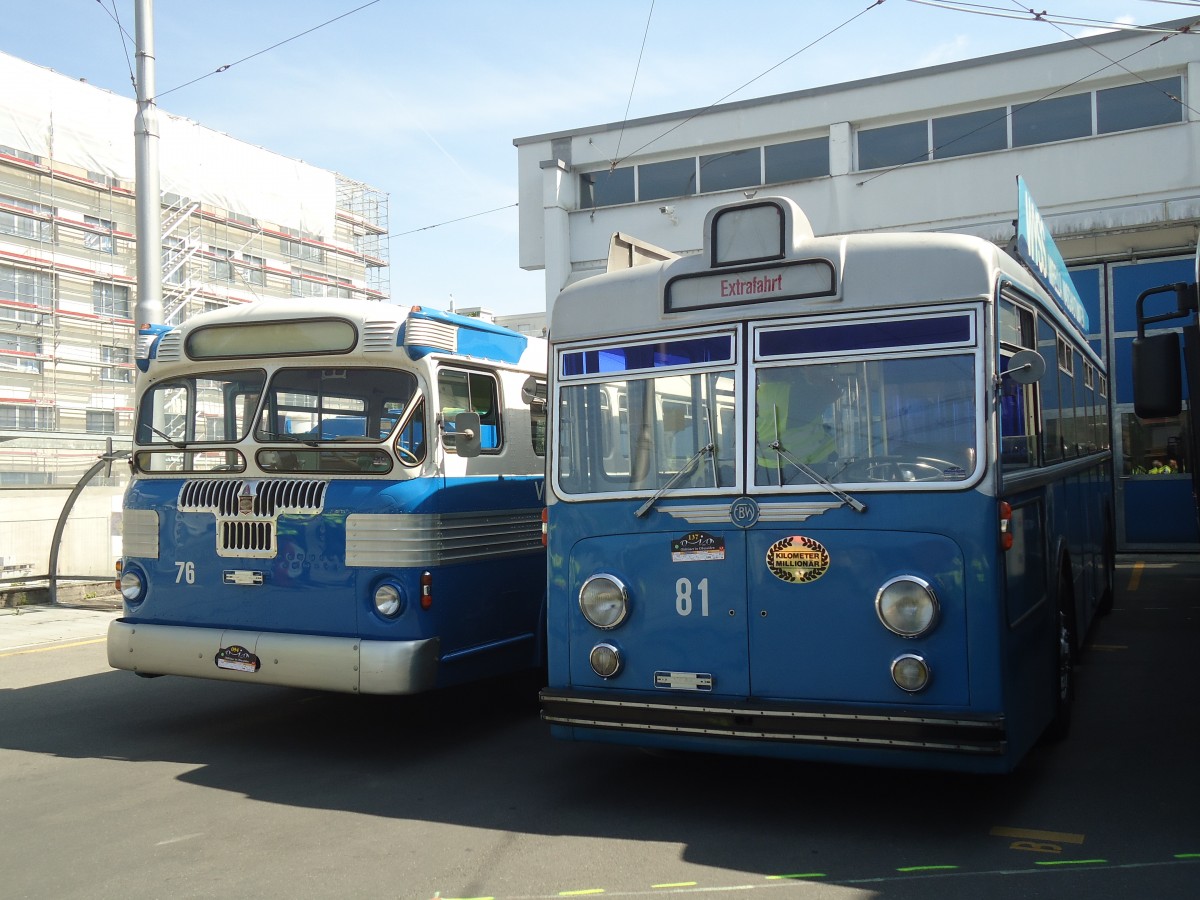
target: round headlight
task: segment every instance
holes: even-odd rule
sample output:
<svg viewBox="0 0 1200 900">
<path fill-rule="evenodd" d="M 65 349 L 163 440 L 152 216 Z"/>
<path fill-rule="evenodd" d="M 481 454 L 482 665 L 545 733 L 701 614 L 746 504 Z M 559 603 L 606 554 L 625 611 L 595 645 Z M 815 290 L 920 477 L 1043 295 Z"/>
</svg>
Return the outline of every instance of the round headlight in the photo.
<svg viewBox="0 0 1200 900">
<path fill-rule="evenodd" d="M 589 623 L 598 628 L 606 630 L 614 628 L 623 622 L 628 615 L 629 601 L 627 589 L 622 582 L 610 575 L 594 575 L 586 580 L 580 590 L 579 603 L 582 613 Z"/>
<path fill-rule="evenodd" d="M 918 637 L 933 628 L 937 621 L 939 608 L 936 597 L 928 583 L 913 576 L 903 576 L 891 580 L 880 588 L 875 603 L 878 616 L 883 625 L 895 634 L 908 638 Z"/>
<path fill-rule="evenodd" d="M 403 606 L 400 591 L 396 586 L 389 584 L 382 584 L 376 588 L 374 596 L 374 604 L 378 613 L 387 618 L 395 618 L 401 611 Z"/>
<path fill-rule="evenodd" d="M 602 643 L 595 646 L 589 654 L 589 662 L 594 672 L 602 678 L 611 678 L 619 672 L 621 667 L 621 656 L 616 647 L 608 643 Z"/>
<path fill-rule="evenodd" d="M 120 592 L 126 602 L 133 603 L 140 601 L 144 593 L 145 584 L 141 575 L 137 570 L 124 569 L 119 577 Z"/>
<path fill-rule="evenodd" d="M 891 675 L 894 682 L 898 687 L 907 692 L 912 693 L 923 690 L 928 684 L 930 679 L 930 670 L 925 660 L 914 654 L 904 654 L 893 661 L 891 665 Z"/>
</svg>

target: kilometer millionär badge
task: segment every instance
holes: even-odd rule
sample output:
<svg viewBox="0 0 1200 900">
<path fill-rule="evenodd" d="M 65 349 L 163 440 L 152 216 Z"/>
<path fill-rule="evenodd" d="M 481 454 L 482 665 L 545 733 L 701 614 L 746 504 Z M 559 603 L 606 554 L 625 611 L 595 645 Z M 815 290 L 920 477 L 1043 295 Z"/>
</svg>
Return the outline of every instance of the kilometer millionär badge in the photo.
<svg viewBox="0 0 1200 900">
<path fill-rule="evenodd" d="M 766 553 L 766 565 L 773 575 L 782 581 L 793 583 L 809 583 L 821 577 L 830 567 L 830 556 L 825 547 L 816 540 L 802 536 L 790 536 L 771 544 Z"/>
</svg>

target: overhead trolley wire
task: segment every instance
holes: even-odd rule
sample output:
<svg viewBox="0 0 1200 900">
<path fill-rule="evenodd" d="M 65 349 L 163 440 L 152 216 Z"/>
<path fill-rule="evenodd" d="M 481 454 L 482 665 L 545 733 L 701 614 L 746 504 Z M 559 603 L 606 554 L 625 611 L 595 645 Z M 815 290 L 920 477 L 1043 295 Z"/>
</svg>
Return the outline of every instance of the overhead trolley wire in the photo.
<svg viewBox="0 0 1200 900">
<path fill-rule="evenodd" d="M 637 63 L 623 119 L 620 132 L 618 136 L 617 148 L 614 155 L 619 155 L 621 141 L 623 137 L 624 127 L 628 120 L 631 103 L 642 61 L 645 52 L 645 48 L 655 3 L 651 0 L 650 8 L 647 18 Z M 612 167 L 615 168 L 615 162 Z"/>
<path fill-rule="evenodd" d="M 837 32 L 873 9 L 883 4 L 886 0 L 874 0 L 870 5 L 770 67 L 733 90 L 703 108 L 696 111 L 657 136 L 624 156 L 610 160 L 610 170 L 665 137 L 669 134 L 743 90 L 747 87 Z"/>
<path fill-rule="evenodd" d="M 376 4 L 381 0 L 368 0 L 370 1 L 299 33 L 233 62 L 221 65 L 213 71 L 200 76 L 168 90 L 159 92 L 153 100 L 190 86 L 214 75 L 223 73 L 235 66 L 271 51 L 290 42 L 298 39 Z"/>
</svg>

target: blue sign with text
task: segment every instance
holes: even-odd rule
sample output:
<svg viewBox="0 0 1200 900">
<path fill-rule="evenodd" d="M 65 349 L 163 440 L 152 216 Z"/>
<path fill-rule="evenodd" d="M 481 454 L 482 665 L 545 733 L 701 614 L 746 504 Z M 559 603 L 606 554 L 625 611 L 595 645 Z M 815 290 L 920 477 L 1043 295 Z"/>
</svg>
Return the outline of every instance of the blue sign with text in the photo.
<svg viewBox="0 0 1200 900">
<path fill-rule="evenodd" d="M 1071 279 L 1064 261 L 1045 223 L 1022 178 L 1018 176 L 1017 254 L 1068 317 L 1086 337 L 1089 330 L 1089 323 L 1087 313 Z"/>
</svg>

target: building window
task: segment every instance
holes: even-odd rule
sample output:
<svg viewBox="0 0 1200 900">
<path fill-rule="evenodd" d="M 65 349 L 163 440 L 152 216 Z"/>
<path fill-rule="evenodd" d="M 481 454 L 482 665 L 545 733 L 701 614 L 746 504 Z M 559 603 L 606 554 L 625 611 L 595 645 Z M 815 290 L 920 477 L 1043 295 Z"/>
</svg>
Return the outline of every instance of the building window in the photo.
<svg viewBox="0 0 1200 900">
<path fill-rule="evenodd" d="M 1007 109 L 1002 107 L 969 113 L 935 118 L 932 120 L 933 136 L 933 155 L 935 159 L 948 158 L 1007 149 L 1008 143 Z"/>
<path fill-rule="evenodd" d="M 132 382 L 132 371 L 127 367 L 130 361 L 130 352 L 128 348 L 111 346 L 100 346 L 100 361 L 106 365 L 101 366 L 100 375 L 101 381 L 128 383 Z"/>
<path fill-rule="evenodd" d="M 92 298 L 93 302 L 93 311 L 99 315 L 120 318 L 130 318 L 131 314 L 130 303 L 130 291 L 128 286 L 101 282 L 93 282 Z"/>
<path fill-rule="evenodd" d="M 290 240 L 286 238 L 280 238 L 280 244 L 281 252 L 290 257 L 314 263 L 323 264 L 325 255 L 322 248 L 303 243 L 299 240 Z M 284 232 L 295 238 L 309 237 L 301 233 L 298 229 L 284 228 Z"/>
<path fill-rule="evenodd" d="M 1101 134 L 1181 122 L 1183 118 L 1184 107 L 1181 101 L 1182 80 L 1179 76 L 1150 82 L 1144 82 L 1120 87 L 1096 91 L 1097 132 Z"/>
<path fill-rule="evenodd" d="M 0 332 L 0 369 L 35 374 L 42 373 L 42 363 L 39 357 L 43 348 L 39 337 L 10 333 Z"/>
<path fill-rule="evenodd" d="M 765 146 L 765 182 L 769 184 L 828 176 L 830 171 L 829 162 L 829 145 L 828 138 L 824 137 Z"/>
<path fill-rule="evenodd" d="M 754 148 L 700 156 L 700 190 L 704 192 L 712 192 L 760 185 L 762 180 L 761 148 Z"/>
<path fill-rule="evenodd" d="M 52 241 L 52 227 L 50 222 L 4 209 L 0 209 L 0 234 L 7 234 L 38 241 Z M 17 198 L 0 195 L 0 204 L 14 206 L 44 215 L 50 215 L 49 208 L 22 201 Z"/>
<path fill-rule="evenodd" d="M 900 166 L 928 159 L 929 149 L 927 119 L 922 121 L 862 130 L 858 131 L 858 157 L 860 170 Z"/>
<path fill-rule="evenodd" d="M 0 404 L 0 429 L 7 430 L 24 430 L 51 431 L 55 430 L 55 408 L 47 406 L 42 406 L 7 404 Z"/>
<path fill-rule="evenodd" d="M 98 433 L 111 434 L 116 432 L 116 413 L 112 410 L 100 410 L 88 409 L 86 413 L 86 432 L 91 433 Z"/>
<path fill-rule="evenodd" d="M 102 233 L 95 231 L 90 231 L 85 234 L 84 243 L 88 249 L 111 254 L 114 249 L 114 243 L 111 231 L 115 229 L 112 221 L 85 214 L 84 219 L 85 223 L 95 229 L 101 229 L 108 233 Z"/>
<path fill-rule="evenodd" d="M 230 260 L 233 255 L 233 250 L 215 247 L 210 245 L 207 250 L 211 257 L 209 261 L 209 272 L 210 280 L 217 281 L 233 281 L 233 270 Z"/>
<path fill-rule="evenodd" d="M 1012 108 L 1012 147 L 1019 147 L 1090 136 L 1092 132 L 1091 93 L 1061 97 L 1055 97 Z"/>
<path fill-rule="evenodd" d="M 265 261 L 263 258 L 244 253 L 240 256 L 244 265 L 238 270 L 240 274 L 248 284 L 258 286 L 263 286 L 265 282 L 264 269 Z"/>
<path fill-rule="evenodd" d="M 696 194 L 696 157 L 690 157 L 685 159 L 672 160 L 638 166 L 638 199 L 642 201 L 687 196 Z"/>
<path fill-rule="evenodd" d="M 0 154 L 5 155 L 28 162 L 39 165 L 42 163 L 42 158 L 34 154 L 5 145 L 0 145 Z"/>
<path fill-rule="evenodd" d="M 53 276 L 45 272 L 18 268 L 0 264 L 0 299 L 48 308 L 53 305 Z"/>
<path fill-rule="evenodd" d="M 579 179 L 580 189 L 580 208 L 593 208 L 635 202 L 634 167 L 623 167 L 609 170 L 582 174 Z"/>
<path fill-rule="evenodd" d="M 296 267 L 292 267 L 291 290 L 291 297 L 302 297 L 325 296 L 325 284 L 310 279 L 324 279 L 322 273 Z"/>
</svg>

